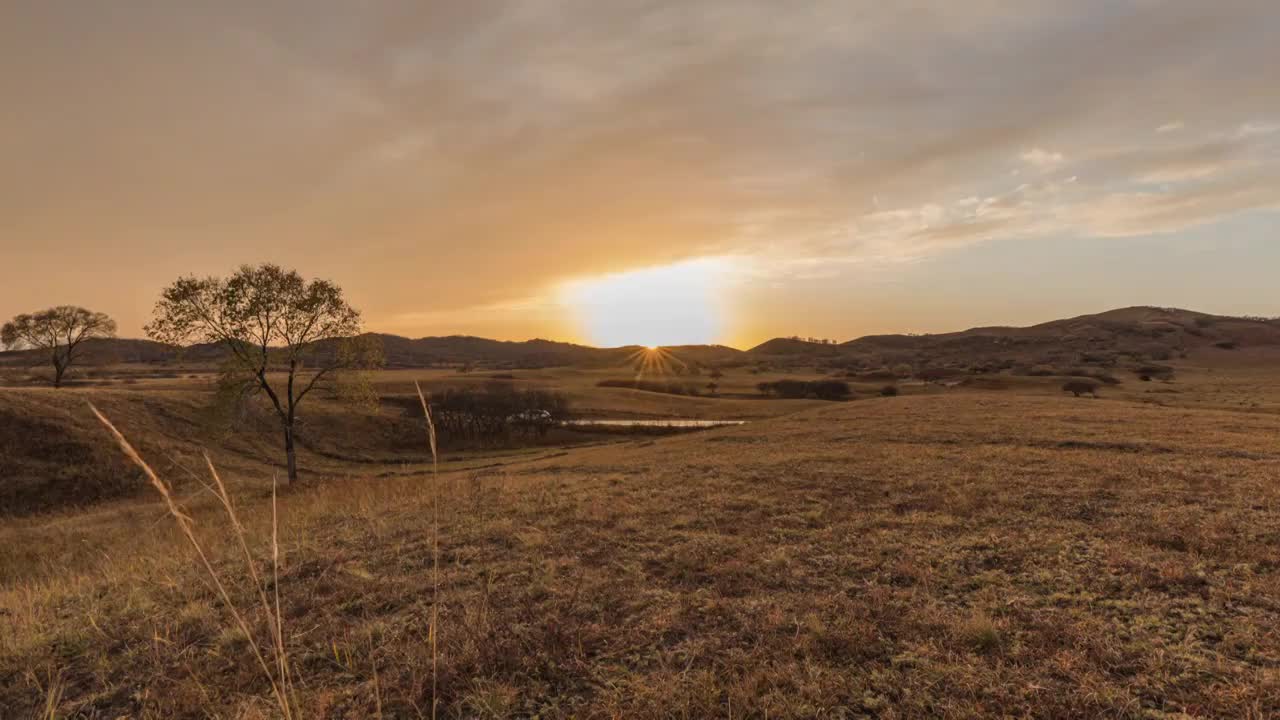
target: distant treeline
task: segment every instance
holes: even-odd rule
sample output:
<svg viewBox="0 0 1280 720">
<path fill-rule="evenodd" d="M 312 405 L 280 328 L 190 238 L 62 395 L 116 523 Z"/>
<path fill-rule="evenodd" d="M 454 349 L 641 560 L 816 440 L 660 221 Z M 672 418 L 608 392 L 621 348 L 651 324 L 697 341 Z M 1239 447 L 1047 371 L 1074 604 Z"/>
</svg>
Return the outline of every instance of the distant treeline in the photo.
<svg viewBox="0 0 1280 720">
<path fill-rule="evenodd" d="M 438 432 L 448 440 L 490 441 L 504 439 L 514 435 L 541 436 L 568 418 L 570 404 L 566 396 L 553 391 L 517 388 L 509 383 L 491 382 L 479 388 L 450 388 L 433 395 L 431 402 L 433 418 Z"/>
<path fill-rule="evenodd" d="M 598 382 L 597 387 L 614 388 L 623 388 L 676 395 L 695 396 L 701 396 L 702 390 L 694 384 L 670 381 L 647 380 L 637 379 L 607 379 Z"/>
<path fill-rule="evenodd" d="M 810 398 L 835 401 L 848 399 L 852 392 L 848 383 L 838 380 L 823 380 L 807 381 L 788 379 L 759 383 L 756 388 L 764 394 L 782 398 L 797 399 Z"/>
</svg>

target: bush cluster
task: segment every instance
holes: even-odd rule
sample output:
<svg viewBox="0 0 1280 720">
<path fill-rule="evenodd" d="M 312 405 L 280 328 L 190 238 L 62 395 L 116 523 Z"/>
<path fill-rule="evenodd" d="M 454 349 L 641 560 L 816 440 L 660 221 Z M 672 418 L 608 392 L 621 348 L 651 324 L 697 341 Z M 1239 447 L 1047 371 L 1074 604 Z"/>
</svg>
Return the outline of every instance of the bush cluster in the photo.
<svg viewBox="0 0 1280 720">
<path fill-rule="evenodd" d="M 634 379 L 606 379 L 598 382 L 597 387 L 616 388 L 624 388 L 652 392 L 676 395 L 698 396 L 702 394 L 701 388 L 694 384 L 669 381 Z"/>
<path fill-rule="evenodd" d="M 519 389 L 508 383 L 490 382 L 479 388 L 470 387 L 450 388 L 434 396 L 432 402 L 433 419 L 440 434 L 449 439 L 483 440 L 503 439 L 515 434 L 530 436 L 541 436 L 568 417 L 569 403 L 566 396 L 557 392 L 533 389 Z"/>
<path fill-rule="evenodd" d="M 1076 398 L 1086 394 L 1097 397 L 1098 384 L 1094 382 L 1085 380 L 1072 380 L 1063 384 L 1062 391 L 1072 393 Z"/>
<path fill-rule="evenodd" d="M 808 381 L 786 379 L 778 381 L 758 383 L 757 388 L 762 394 L 791 399 L 811 398 L 834 401 L 849 399 L 851 393 L 851 389 L 848 383 L 838 380 L 822 380 Z"/>
</svg>

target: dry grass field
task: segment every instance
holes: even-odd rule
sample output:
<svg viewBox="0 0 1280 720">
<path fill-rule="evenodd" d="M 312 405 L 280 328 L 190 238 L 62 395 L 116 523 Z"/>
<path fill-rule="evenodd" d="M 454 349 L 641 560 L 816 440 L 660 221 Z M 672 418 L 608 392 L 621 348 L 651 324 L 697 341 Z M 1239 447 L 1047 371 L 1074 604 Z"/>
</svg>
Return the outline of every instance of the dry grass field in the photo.
<svg viewBox="0 0 1280 720">
<path fill-rule="evenodd" d="M 228 483 L 266 591 L 279 592 L 284 643 L 295 680 L 295 718 L 433 717 L 461 718 L 965 717 L 1265 718 L 1280 715 L 1280 378 L 1270 357 L 1234 355 L 1179 367 L 1175 383 L 1122 382 L 1097 400 L 1072 398 L 1041 378 L 1012 379 L 994 389 L 903 386 L 902 397 L 874 397 L 869 387 L 847 404 L 732 397 L 768 376 L 725 377 L 726 398 L 689 398 L 594 387 L 600 374 L 538 370 L 517 381 L 563 388 L 586 415 L 750 418 L 744 426 L 666 437 L 611 437 L 513 450 L 446 454 L 437 481 L 430 474 L 422 421 L 387 413 L 357 417 L 317 404 L 313 433 L 330 426 L 302 464 L 320 478 L 280 490 L 278 585 L 271 577 L 273 439 L 246 432 L 207 442 Z M 0 706 L 3 718 L 280 717 L 268 680 L 216 588 L 156 496 L 141 494 L 79 510 L 0 519 Z M 59 391 L 5 390 L 5 409 L 61 418 L 98 443 L 89 459 L 123 463 L 83 403 L 90 398 L 132 439 L 189 508 L 197 536 L 261 647 L 269 646 L 270 613 L 260 612 L 239 544 L 205 483 L 197 409 L 199 377 Z M 409 395 L 414 372 L 389 370 L 378 377 L 379 392 Z M 434 511 L 439 510 L 439 589 L 432 580 Z M 435 694 L 430 619 L 438 601 Z M 116 464 L 118 472 L 147 490 L 138 471 Z M 456 378 L 419 373 L 432 386 Z"/>
</svg>

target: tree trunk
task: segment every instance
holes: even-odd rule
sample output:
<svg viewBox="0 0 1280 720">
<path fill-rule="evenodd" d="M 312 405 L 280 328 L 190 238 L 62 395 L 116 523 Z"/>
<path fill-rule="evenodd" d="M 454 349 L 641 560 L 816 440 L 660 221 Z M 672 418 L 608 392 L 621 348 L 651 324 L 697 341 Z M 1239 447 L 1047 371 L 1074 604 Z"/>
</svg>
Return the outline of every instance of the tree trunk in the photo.
<svg viewBox="0 0 1280 720">
<path fill-rule="evenodd" d="M 285 446 L 287 458 L 287 465 L 288 479 L 290 483 L 294 482 L 297 478 L 296 454 L 292 426 L 287 425 L 285 428 Z"/>
<path fill-rule="evenodd" d="M 55 364 L 55 375 L 53 384 L 56 389 L 61 388 L 64 374 L 66 368 L 58 364 Z"/>
</svg>

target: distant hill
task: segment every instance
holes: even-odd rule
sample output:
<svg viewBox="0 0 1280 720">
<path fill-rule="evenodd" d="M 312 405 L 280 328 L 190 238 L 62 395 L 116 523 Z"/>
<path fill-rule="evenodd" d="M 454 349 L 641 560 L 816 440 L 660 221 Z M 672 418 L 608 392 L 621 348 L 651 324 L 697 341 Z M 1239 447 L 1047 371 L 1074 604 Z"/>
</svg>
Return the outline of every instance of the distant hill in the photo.
<svg viewBox="0 0 1280 720">
<path fill-rule="evenodd" d="M 706 366 L 763 363 L 775 365 L 886 366 L 898 363 L 956 365 L 1038 363 L 1109 362 L 1118 356 L 1164 360 L 1204 348 L 1223 350 L 1255 346 L 1280 346 L 1280 319 L 1227 317 L 1180 309 L 1139 306 L 1051 321 L 1027 327 L 982 327 L 949 333 L 919 335 L 895 334 L 866 336 L 840 344 L 813 342 L 797 338 L 775 338 L 745 351 L 721 345 L 688 345 L 662 349 L 685 364 Z M 382 343 L 388 368 L 475 365 L 487 368 L 534 368 L 559 366 L 616 367 L 628 364 L 642 347 L 600 348 L 551 340 L 503 341 L 463 335 L 413 339 L 387 334 L 374 334 Z M 187 362 L 216 364 L 225 353 L 218 345 L 196 345 L 179 351 L 148 340 L 114 339 L 88 341 L 86 364 Z M 27 351 L 0 353 L 0 365 L 29 365 L 43 363 L 42 355 Z"/>
<path fill-rule="evenodd" d="M 480 364 L 493 367 L 527 368 L 572 365 L 593 365 L 622 362 L 637 351 L 638 347 L 605 349 L 540 339 L 519 342 L 495 340 L 469 336 L 428 337 L 415 340 L 393 335 L 374 335 L 382 341 L 385 360 L 388 367 L 420 367 L 445 364 Z"/>
<path fill-rule="evenodd" d="M 415 340 L 393 335 L 374 335 L 381 340 L 387 366 L 408 368 L 435 365 L 475 364 L 493 368 L 532 368 L 562 366 L 613 367 L 626 364 L 645 350 L 639 346 L 603 348 L 539 339 L 524 341 L 503 341 L 467 336 L 428 337 Z M 664 352 L 689 365 L 712 365 L 742 360 L 746 356 L 742 351 L 722 345 L 688 345 L 662 348 Z"/>
<path fill-rule="evenodd" d="M 841 354 L 840 345 L 812 342 L 796 338 L 775 338 L 754 347 L 747 351 L 750 355 L 758 357 L 803 357 L 807 358 L 830 357 Z"/>
<path fill-rule="evenodd" d="M 160 343 L 141 339 L 116 339 L 88 339 L 82 345 L 82 364 L 93 365 L 102 365 L 120 363 L 142 364 L 168 362 L 178 357 L 176 350 Z M 20 366 L 46 363 L 45 354 L 38 351 L 20 351 L 0 352 L 0 366 Z"/>
<path fill-rule="evenodd" d="M 1107 364 L 1119 358 L 1169 360 L 1202 349 L 1230 350 L 1255 346 L 1280 346 L 1280 322 L 1270 319 L 1221 316 L 1174 308 L 1132 307 L 1043 323 L 1028 327 L 982 327 L 951 333 L 924 335 L 882 335 L 859 338 L 841 345 L 841 358 L 863 365 L 909 362 L 918 365 L 951 365 L 992 363 Z"/>
<path fill-rule="evenodd" d="M 429 337 L 413 339 L 387 334 L 369 334 L 381 343 L 386 364 L 390 368 L 475 365 L 490 368 L 514 369 L 563 366 L 610 367 L 625 365 L 643 349 L 638 346 L 603 348 L 539 339 L 524 341 L 502 341 L 470 336 Z M 135 364 L 161 364 L 181 361 L 193 364 L 216 364 L 226 356 L 226 350 L 220 345 L 194 345 L 180 350 L 147 340 L 125 339 L 86 340 L 82 365 Z M 719 345 L 664 347 L 665 352 L 690 365 L 709 365 L 730 362 L 745 357 L 743 351 Z M 43 354 L 36 351 L 0 352 L 0 366 L 42 365 L 45 361 Z"/>
<path fill-rule="evenodd" d="M 684 345 L 661 348 L 664 352 L 669 353 L 687 364 L 710 365 L 730 364 L 742 362 L 747 358 L 747 354 L 738 349 L 722 345 Z M 633 352 L 635 348 L 630 348 Z"/>
</svg>

